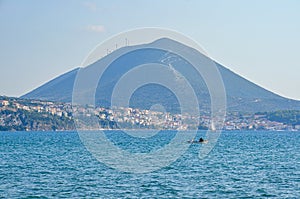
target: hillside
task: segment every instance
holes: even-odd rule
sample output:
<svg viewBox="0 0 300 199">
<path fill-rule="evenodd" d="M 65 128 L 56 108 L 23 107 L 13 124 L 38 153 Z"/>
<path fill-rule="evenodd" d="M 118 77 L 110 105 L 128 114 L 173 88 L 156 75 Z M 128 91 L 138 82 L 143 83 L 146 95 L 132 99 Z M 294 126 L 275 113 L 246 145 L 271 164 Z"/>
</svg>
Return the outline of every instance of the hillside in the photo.
<svg viewBox="0 0 300 199">
<path fill-rule="evenodd" d="M 79 127 L 88 130 L 101 128 L 104 129 L 159 129 L 180 130 L 193 129 L 206 130 L 209 128 L 211 120 L 209 115 L 201 115 L 199 119 L 189 115 L 174 114 L 168 113 L 166 114 L 162 112 L 128 108 L 108 109 L 101 107 L 94 108 L 93 106 L 73 106 L 69 103 L 56 102 L 15 98 L 0 96 L 0 131 L 30 131 L 75 130 Z M 262 112 L 250 114 L 244 114 L 236 112 L 227 114 L 226 120 L 222 130 L 265 130 L 278 131 L 276 130 L 300 131 L 300 111 L 276 111 L 274 112 Z M 74 114 L 84 116 L 84 122 L 79 124 L 74 125 Z M 94 123 L 89 123 L 95 119 L 99 122 Z"/>
<path fill-rule="evenodd" d="M 0 131 L 33 131 L 56 130 L 68 130 L 75 129 L 74 123 L 72 117 L 70 105 L 65 104 L 61 103 L 57 103 L 35 100 L 31 100 L 15 98 L 0 96 Z"/>
</svg>

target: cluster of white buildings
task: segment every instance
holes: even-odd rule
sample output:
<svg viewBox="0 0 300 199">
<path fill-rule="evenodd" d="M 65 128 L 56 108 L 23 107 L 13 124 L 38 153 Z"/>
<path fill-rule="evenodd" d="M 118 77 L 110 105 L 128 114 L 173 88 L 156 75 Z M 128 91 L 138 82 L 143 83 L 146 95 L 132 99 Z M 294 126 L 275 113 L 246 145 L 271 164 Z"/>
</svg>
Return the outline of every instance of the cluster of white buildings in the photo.
<svg viewBox="0 0 300 199">
<path fill-rule="evenodd" d="M 31 100 L 29 103 L 28 100 L 19 100 L 11 99 L 9 100 L 3 99 L 1 100 L 0 101 L 0 110 L 10 110 L 16 112 L 17 110 L 34 111 L 38 113 L 48 113 L 54 115 L 56 115 L 62 117 L 62 116 L 66 117 L 71 118 L 71 112 L 72 112 L 70 104 L 60 103 L 49 102 L 43 101 Z"/>
<path fill-rule="evenodd" d="M 266 118 L 266 115 L 248 115 L 230 114 L 228 116 L 224 126 L 224 130 L 260 130 L 281 131 L 285 130 L 289 131 L 300 130 L 300 125 L 298 125 L 294 126 L 282 123 L 281 122 L 271 121 Z"/>
<path fill-rule="evenodd" d="M 110 122 L 116 124 L 114 127 L 133 129 L 138 128 L 173 129 L 184 130 L 198 128 L 199 123 L 203 127 L 209 127 L 212 119 L 206 115 L 201 115 L 200 118 L 194 117 L 190 115 L 172 114 L 165 112 L 145 110 L 134 108 L 124 108 L 120 107 L 111 109 L 101 108 L 95 108 L 91 106 L 73 106 L 67 103 L 57 103 L 44 101 L 30 100 L 32 101 L 10 98 L 8 99 L 0 99 L 0 110 L 8 110 L 15 111 L 19 110 L 32 111 L 43 114 L 45 113 L 67 118 L 74 119 L 74 114 L 78 114 L 87 118 L 95 116 L 103 123 L 103 121 Z M 242 115 L 238 113 L 232 113 L 227 115 L 227 118 L 224 124 L 223 130 L 290 130 L 288 131 L 296 130 L 300 130 L 300 125 L 294 126 L 268 120 L 265 115 L 246 114 Z M 108 124 L 105 128 L 110 128 Z M 88 126 L 89 122 L 85 125 Z"/>
</svg>

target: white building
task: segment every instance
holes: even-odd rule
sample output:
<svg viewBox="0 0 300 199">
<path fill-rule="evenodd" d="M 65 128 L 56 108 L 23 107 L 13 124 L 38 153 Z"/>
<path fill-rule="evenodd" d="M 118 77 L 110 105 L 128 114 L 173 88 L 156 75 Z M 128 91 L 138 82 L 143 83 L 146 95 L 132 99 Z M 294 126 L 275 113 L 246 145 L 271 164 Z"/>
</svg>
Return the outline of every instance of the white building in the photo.
<svg viewBox="0 0 300 199">
<path fill-rule="evenodd" d="M 9 101 L 5 100 L 3 100 L 2 103 L 3 106 L 8 106 L 10 104 Z"/>
</svg>

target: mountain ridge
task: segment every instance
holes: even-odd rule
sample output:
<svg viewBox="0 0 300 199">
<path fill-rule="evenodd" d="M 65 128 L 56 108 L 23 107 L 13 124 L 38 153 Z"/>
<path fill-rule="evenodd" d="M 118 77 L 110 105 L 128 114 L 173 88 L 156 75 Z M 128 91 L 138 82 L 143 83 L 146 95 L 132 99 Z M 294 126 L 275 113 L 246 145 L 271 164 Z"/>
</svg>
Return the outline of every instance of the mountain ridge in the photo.
<svg viewBox="0 0 300 199">
<path fill-rule="evenodd" d="M 181 57 L 158 48 L 167 46 L 171 51 L 180 48 L 188 52 L 193 56 L 199 56 L 194 48 L 191 48 L 185 45 L 167 38 L 163 38 L 148 44 L 142 44 L 138 46 L 129 46 L 116 50 L 105 57 L 94 62 L 84 69 L 80 68 L 76 68 L 53 79 L 21 97 L 31 99 L 37 99 L 68 102 L 72 102 L 72 95 L 73 87 L 77 72 L 80 70 L 96 70 L 100 65 L 105 63 L 128 49 L 133 50 L 115 60 L 114 60 L 106 71 L 104 77 L 100 80 L 97 88 L 96 97 L 99 106 L 109 106 L 110 97 L 111 91 L 120 77 L 131 69 L 140 64 L 147 63 L 157 63 L 172 64 L 172 66 L 191 82 L 198 98 L 204 101 L 202 109 L 209 107 L 210 103 L 208 90 L 205 83 L 202 79 L 195 75 L 191 65 Z M 227 96 L 227 107 L 229 111 L 253 112 L 262 111 L 285 110 L 300 110 L 300 101 L 286 98 L 281 96 L 258 85 L 237 74 L 229 69 L 214 61 L 220 73 L 223 80 Z M 160 103 L 168 107 L 171 111 L 178 104 L 172 94 L 162 88 L 152 85 L 137 91 L 133 97 L 133 106 L 145 109 L 150 108 L 152 103 Z M 143 99 L 149 99 L 148 103 Z M 138 49 L 138 47 L 143 47 L 143 49 Z"/>
</svg>

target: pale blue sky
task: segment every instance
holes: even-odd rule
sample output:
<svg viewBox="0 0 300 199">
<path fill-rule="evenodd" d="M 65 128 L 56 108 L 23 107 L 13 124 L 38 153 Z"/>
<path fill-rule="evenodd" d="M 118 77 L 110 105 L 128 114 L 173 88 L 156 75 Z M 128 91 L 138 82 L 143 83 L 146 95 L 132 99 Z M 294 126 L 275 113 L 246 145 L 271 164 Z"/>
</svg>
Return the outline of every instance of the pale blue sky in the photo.
<svg viewBox="0 0 300 199">
<path fill-rule="evenodd" d="M 192 38 L 201 45 L 212 58 L 242 76 L 274 92 L 287 97 L 300 100 L 300 64 L 299 60 L 300 50 L 300 1 L 295 0 L 285 1 L 268 0 L 262 1 L 229 1 L 216 0 L 208 1 L 190 0 L 186 1 L 166 0 L 162 1 L 158 0 L 114 1 L 63 1 L 53 0 L 49 1 L 29 0 L 25 1 L 11 0 L 0 0 L 0 56 L 1 62 L 0 95 L 19 96 L 46 82 L 51 79 L 78 66 L 89 52 L 98 44 L 112 35 L 134 28 L 147 27 L 160 27 L 176 30 Z"/>
</svg>

